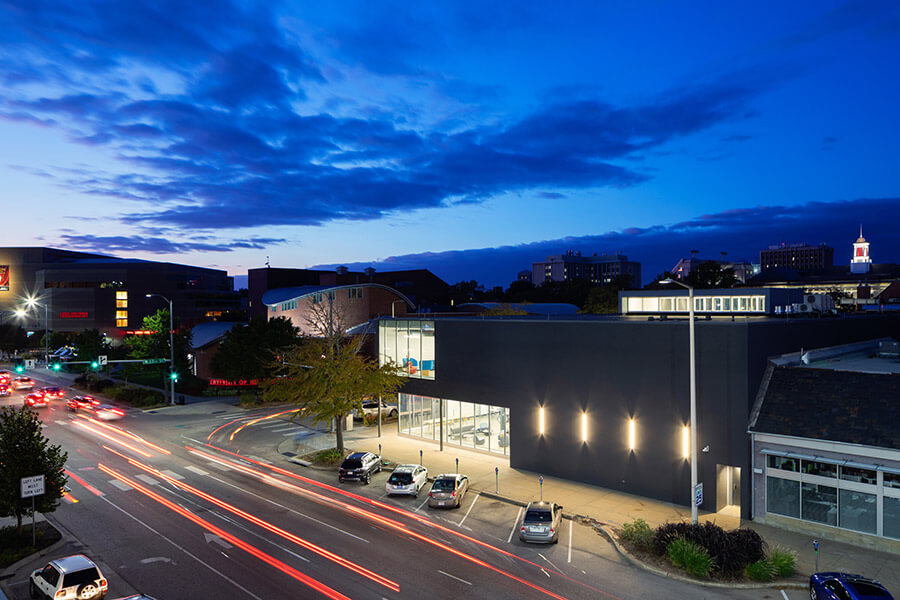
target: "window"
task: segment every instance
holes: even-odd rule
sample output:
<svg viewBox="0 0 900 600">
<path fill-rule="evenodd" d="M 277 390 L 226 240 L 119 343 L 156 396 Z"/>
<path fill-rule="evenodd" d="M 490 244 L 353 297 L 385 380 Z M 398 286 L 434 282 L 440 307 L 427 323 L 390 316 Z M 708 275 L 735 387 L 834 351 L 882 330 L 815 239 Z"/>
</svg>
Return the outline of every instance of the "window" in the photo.
<svg viewBox="0 0 900 600">
<path fill-rule="evenodd" d="M 900 474 L 895 473 L 883 472 L 883 483 L 884 487 L 900 488 Z"/>
<path fill-rule="evenodd" d="M 116 300 L 127 300 L 128 298 L 128 292 L 126 291 L 117 291 L 116 294 Z"/>
<path fill-rule="evenodd" d="M 122 319 L 118 318 L 116 320 L 116 327 L 127 327 L 128 325 L 128 321 L 127 317 Z"/>
<path fill-rule="evenodd" d="M 803 460 L 802 463 L 802 472 L 809 475 L 824 477 L 837 478 L 837 465 L 823 462 Z"/>
<path fill-rule="evenodd" d="M 801 517 L 806 520 L 837 526 L 837 488 L 813 483 L 805 483 L 801 483 Z"/>
<path fill-rule="evenodd" d="M 390 321 L 381 321 L 379 325 L 379 343 L 381 364 L 392 361 L 400 366 L 402 374 L 411 378 L 434 379 L 436 371 L 435 362 L 434 321 L 392 320 Z"/>
<path fill-rule="evenodd" d="M 363 288 L 359 287 L 352 287 L 348 289 L 348 297 L 351 299 L 361 299 L 363 296 Z"/>
<path fill-rule="evenodd" d="M 320 293 L 316 293 L 312 295 L 312 302 L 313 304 L 317 304 L 322 303 L 323 299 L 323 295 Z"/>
<path fill-rule="evenodd" d="M 771 468 L 794 472 L 799 472 L 799 459 L 770 455 L 767 458 L 767 466 Z"/>
<path fill-rule="evenodd" d="M 127 308 L 128 304 L 127 300 L 116 300 L 116 308 Z"/>
<path fill-rule="evenodd" d="M 877 534 L 877 495 L 852 490 L 840 489 L 840 506 L 839 521 L 840 527 L 871 534 Z"/>
<path fill-rule="evenodd" d="M 767 512 L 798 518 L 800 517 L 800 482 L 773 477 L 767 477 Z"/>
<path fill-rule="evenodd" d="M 127 318 L 128 315 L 127 310 L 117 310 L 116 313 L 116 318 L 118 319 Z"/>
<path fill-rule="evenodd" d="M 877 482 L 877 474 L 875 470 L 845 466 L 840 466 L 840 479 L 850 481 L 875 485 Z"/>
<path fill-rule="evenodd" d="M 884 496 L 883 501 L 883 532 L 885 536 L 900 539 L 900 498 Z"/>
</svg>

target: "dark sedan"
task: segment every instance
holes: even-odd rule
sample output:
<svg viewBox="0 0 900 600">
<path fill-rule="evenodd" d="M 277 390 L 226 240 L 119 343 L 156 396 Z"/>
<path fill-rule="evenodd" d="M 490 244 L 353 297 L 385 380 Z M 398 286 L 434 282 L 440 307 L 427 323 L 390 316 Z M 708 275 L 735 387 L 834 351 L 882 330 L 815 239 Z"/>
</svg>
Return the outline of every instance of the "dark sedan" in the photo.
<svg viewBox="0 0 900 600">
<path fill-rule="evenodd" d="M 878 581 L 858 575 L 836 572 L 822 572 L 813 574 L 810 578 L 810 600 L 893 600 L 893 596 Z"/>
</svg>

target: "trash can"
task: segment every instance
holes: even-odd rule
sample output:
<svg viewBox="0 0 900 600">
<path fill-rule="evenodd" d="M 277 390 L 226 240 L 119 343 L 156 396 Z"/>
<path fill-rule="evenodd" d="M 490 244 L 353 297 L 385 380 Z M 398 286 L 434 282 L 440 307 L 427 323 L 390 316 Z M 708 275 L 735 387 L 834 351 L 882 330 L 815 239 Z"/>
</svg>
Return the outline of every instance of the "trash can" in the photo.
<svg viewBox="0 0 900 600">
<path fill-rule="evenodd" d="M 177 396 L 176 403 L 180 405 L 184 405 L 185 403 L 185 398 L 183 394 L 180 394 Z"/>
</svg>

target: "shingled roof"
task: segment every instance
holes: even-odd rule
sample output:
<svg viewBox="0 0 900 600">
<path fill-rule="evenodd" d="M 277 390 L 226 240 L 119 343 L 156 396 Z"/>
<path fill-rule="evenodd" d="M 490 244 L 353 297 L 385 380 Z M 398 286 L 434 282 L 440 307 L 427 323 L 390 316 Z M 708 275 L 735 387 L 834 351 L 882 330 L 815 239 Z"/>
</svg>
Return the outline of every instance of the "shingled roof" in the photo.
<svg viewBox="0 0 900 600">
<path fill-rule="evenodd" d="M 881 374 L 783 366 L 774 368 L 764 394 L 758 415 L 749 430 L 756 433 L 767 433 L 896 449 L 900 449 L 900 374 Z"/>
</svg>

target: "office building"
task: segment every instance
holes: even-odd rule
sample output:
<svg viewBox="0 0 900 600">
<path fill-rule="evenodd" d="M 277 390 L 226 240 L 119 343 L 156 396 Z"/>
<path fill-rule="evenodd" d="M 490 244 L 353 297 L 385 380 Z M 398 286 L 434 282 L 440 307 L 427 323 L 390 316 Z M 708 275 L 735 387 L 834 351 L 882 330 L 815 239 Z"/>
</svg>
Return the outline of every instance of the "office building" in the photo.
<svg viewBox="0 0 900 600">
<path fill-rule="evenodd" d="M 564 254 L 548 256 L 545 261 L 532 263 L 532 283 L 538 287 L 546 282 L 559 282 L 579 280 L 587 281 L 596 286 L 611 284 L 617 277 L 624 276 L 630 277 L 632 287 L 639 287 L 641 283 L 641 263 L 628 261 L 627 256 L 620 254 L 609 254 L 585 256 L 579 251 L 568 251 Z"/>
</svg>

